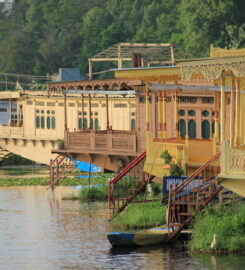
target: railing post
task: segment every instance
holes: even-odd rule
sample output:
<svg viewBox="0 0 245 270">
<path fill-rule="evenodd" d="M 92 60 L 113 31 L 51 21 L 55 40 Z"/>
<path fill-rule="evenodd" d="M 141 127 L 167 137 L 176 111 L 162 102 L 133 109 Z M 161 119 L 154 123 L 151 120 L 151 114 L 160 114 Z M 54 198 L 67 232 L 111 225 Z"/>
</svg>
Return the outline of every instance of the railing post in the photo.
<svg viewBox="0 0 245 270">
<path fill-rule="evenodd" d="M 50 186 L 53 182 L 53 168 L 52 163 L 53 165 L 53 161 L 51 158 L 50 160 Z"/>
<path fill-rule="evenodd" d="M 108 152 L 112 151 L 113 149 L 113 140 L 112 142 L 113 138 L 112 130 L 108 130 L 107 133 L 108 147 Z"/>
</svg>

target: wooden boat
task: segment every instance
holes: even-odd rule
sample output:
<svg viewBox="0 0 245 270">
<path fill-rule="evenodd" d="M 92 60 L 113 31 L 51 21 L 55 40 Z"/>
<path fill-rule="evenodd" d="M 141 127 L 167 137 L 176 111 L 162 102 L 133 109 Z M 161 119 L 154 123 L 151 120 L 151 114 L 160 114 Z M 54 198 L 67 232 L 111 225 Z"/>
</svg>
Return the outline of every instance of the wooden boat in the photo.
<svg viewBox="0 0 245 270">
<path fill-rule="evenodd" d="M 133 232 L 111 232 L 107 234 L 107 237 L 109 241 L 113 247 L 134 246 L 143 246 L 154 245 L 166 242 L 167 241 L 169 229 L 165 226 L 167 225 L 163 225 L 161 226 L 145 230 L 141 230 Z"/>
</svg>

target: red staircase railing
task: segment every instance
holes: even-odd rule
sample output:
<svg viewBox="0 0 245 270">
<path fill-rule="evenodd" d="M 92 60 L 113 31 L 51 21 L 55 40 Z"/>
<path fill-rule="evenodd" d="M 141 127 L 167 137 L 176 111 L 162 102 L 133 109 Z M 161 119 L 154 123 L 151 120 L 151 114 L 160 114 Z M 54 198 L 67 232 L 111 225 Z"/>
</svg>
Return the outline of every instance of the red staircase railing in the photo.
<svg viewBox="0 0 245 270">
<path fill-rule="evenodd" d="M 59 184 L 60 182 L 61 181 L 71 174 L 71 172 L 75 170 L 75 166 L 73 162 L 69 159 L 68 160 L 65 156 L 59 155 L 57 155 L 57 156 L 54 160 L 50 160 L 50 183 L 49 187 L 54 187 L 54 186 Z"/>
<path fill-rule="evenodd" d="M 169 191 L 168 208 L 168 220 L 169 234 L 168 241 L 172 240 L 176 236 L 180 233 L 183 228 L 192 221 L 194 217 L 194 213 L 199 212 L 221 191 L 223 187 L 217 185 L 217 175 L 219 171 L 219 166 L 213 163 L 219 159 L 220 153 L 218 153 L 197 170 L 180 185 L 174 187 Z"/>
<path fill-rule="evenodd" d="M 138 156 L 108 183 L 108 207 L 113 210 L 113 213 L 118 213 L 122 211 L 127 205 L 133 201 L 136 197 L 146 186 L 154 177 L 147 174 L 143 172 L 143 168 L 146 155 L 146 152 L 144 152 Z"/>
</svg>

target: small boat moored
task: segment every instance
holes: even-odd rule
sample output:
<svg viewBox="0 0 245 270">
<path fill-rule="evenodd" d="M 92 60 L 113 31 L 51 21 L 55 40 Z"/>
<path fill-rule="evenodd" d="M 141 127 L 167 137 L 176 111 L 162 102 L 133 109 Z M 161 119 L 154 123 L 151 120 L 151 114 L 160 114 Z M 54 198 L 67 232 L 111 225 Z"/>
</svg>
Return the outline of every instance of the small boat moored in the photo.
<svg viewBox="0 0 245 270">
<path fill-rule="evenodd" d="M 164 225 L 162 226 L 161 226 L 145 230 L 143 230 L 132 232 L 111 232 L 107 234 L 108 239 L 111 244 L 113 247 L 134 246 L 143 246 L 154 245 L 166 242 L 167 241 L 169 229 Z"/>
</svg>

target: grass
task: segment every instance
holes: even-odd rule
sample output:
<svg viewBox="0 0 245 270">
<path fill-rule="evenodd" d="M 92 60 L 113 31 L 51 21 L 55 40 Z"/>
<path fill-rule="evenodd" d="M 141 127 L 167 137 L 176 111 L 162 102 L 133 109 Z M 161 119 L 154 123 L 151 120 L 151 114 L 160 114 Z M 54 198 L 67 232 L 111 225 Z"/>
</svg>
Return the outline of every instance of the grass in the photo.
<svg viewBox="0 0 245 270">
<path fill-rule="evenodd" d="M 213 207 L 206 209 L 203 213 L 196 216 L 196 221 L 194 225 L 194 233 L 192 239 L 190 243 L 190 248 L 192 251 L 211 252 L 238 252 L 245 251 L 245 204 L 241 202 L 238 206 L 233 204 L 226 206 Z M 216 236 L 216 245 L 212 250 L 211 243 L 214 237 L 214 233 Z"/>
<path fill-rule="evenodd" d="M 137 204 L 131 204 L 120 214 L 116 216 L 112 219 L 112 225 L 113 229 L 122 229 L 126 230 L 152 227 L 165 224 L 166 222 L 165 218 L 166 214 L 166 206 L 164 206 L 160 205 L 160 202 L 149 202 L 151 203 Z"/>
<path fill-rule="evenodd" d="M 108 189 L 107 185 L 102 185 L 104 186 L 97 187 L 83 188 L 80 193 L 79 195 L 79 199 L 83 200 L 87 200 L 89 201 L 93 200 L 106 201 L 108 197 Z"/>
</svg>

